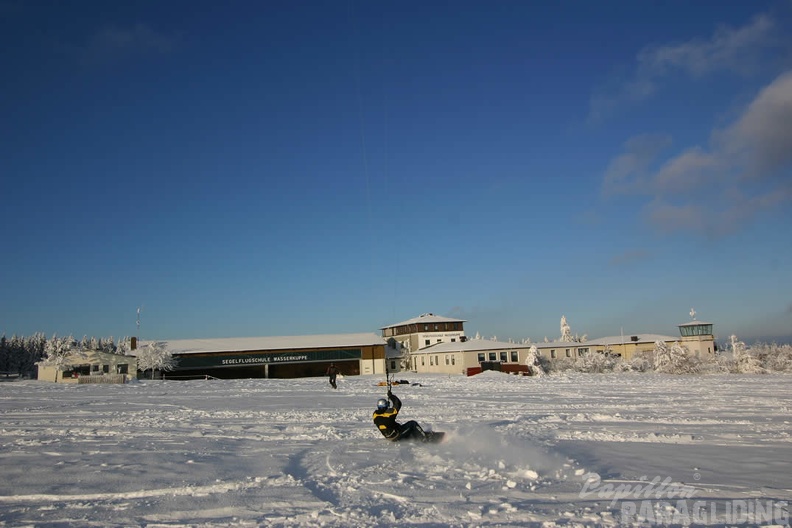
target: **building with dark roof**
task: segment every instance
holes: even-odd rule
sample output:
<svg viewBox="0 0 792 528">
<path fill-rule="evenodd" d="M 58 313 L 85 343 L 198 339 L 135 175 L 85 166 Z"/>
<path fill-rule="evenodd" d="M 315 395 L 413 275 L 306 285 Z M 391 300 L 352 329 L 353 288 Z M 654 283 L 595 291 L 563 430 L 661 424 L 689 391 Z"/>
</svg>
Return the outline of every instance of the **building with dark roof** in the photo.
<svg viewBox="0 0 792 528">
<path fill-rule="evenodd" d="M 342 375 L 380 374 L 385 372 L 385 340 L 373 333 L 350 334 L 198 339 L 190 339 L 161 341 L 176 361 L 175 369 L 163 375 L 169 379 L 192 379 L 210 377 L 225 379 L 252 378 L 289 378 L 319 376 L 324 376 L 330 363 L 334 363 Z M 140 343 L 141 348 L 148 343 Z"/>
</svg>

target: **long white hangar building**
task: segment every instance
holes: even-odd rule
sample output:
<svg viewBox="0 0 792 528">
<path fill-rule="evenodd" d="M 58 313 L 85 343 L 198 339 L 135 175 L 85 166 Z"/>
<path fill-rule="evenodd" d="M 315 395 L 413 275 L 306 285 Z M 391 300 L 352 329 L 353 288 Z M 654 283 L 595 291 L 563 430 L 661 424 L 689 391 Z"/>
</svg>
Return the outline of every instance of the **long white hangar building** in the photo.
<svg viewBox="0 0 792 528">
<path fill-rule="evenodd" d="M 375 333 L 231 338 L 192 339 L 160 341 L 177 361 L 175 369 L 163 375 L 169 379 L 194 379 L 209 376 L 222 379 L 260 378 L 290 378 L 323 376 L 331 362 L 335 364 L 342 375 L 379 374 L 385 372 L 386 341 Z M 141 348 L 148 343 L 140 342 Z"/>
</svg>

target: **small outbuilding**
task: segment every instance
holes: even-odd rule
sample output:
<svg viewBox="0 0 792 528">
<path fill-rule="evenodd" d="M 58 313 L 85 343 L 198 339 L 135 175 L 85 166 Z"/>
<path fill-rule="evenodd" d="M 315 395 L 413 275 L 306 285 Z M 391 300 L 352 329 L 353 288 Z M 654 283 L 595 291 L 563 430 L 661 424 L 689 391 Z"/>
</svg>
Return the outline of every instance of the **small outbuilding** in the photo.
<svg viewBox="0 0 792 528">
<path fill-rule="evenodd" d="M 125 383 L 131 379 L 136 379 L 137 367 L 137 360 L 135 356 L 115 354 L 99 351 L 88 351 L 74 350 L 67 354 L 59 367 L 55 365 L 42 362 L 38 364 L 38 379 L 42 381 L 73 383 Z"/>
</svg>

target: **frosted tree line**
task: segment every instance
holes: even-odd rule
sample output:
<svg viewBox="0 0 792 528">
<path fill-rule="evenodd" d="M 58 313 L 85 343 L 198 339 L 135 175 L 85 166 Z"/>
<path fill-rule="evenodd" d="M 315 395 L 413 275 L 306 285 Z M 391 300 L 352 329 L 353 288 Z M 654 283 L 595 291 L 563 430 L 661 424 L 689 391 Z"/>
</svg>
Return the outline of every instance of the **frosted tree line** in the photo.
<svg viewBox="0 0 792 528">
<path fill-rule="evenodd" d="M 677 342 L 670 345 L 662 341 L 657 341 L 653 350 L 636 354 L 629 362 L 607 350 L 603 352 L 592 352 L 576 359 L 560 359 L 551 361 L 543 357 L 538 357 L 538 365 L 546 372 L 574 371 L 592 373 L 619 372 L 654 372 L 672 374 L 704 374 L 727 373 L 741 374 L 792 373 L 792 345 L 761 342 L 748 346 L 732 334 L 726 349 L 719 352 L 713 357 L 696 357 L 683 345 Z"/>
<path fill-rule="evenodd" d="M 726 348 L 711 358 L 700 358 L 695 356 L 683 345 L 677 342 L 670 345 L 661 341 L 656 342 L 654 350 L 636 354 L 629 362 L 607 350 L 603 352 L 592 352 L 576 359 L 563 358 L 552 361 L 538 353 L 533 346 L 527 362 L 533 375 L 570 371 L 593 373 L 622 372 L 653 372 L 677 374 L 738 373 L 792 373 L 792 345 L 760 342 L 748 346 L 732 334 Z M 80 341 L 71 336 L 62 337 L 55 335 L 48 339 L 42 332 L 30 337 L 0 335 L 0 377 L 35 377 L 37 363 L 46 363 L 59 369 L 68 353 L 93 350 L 122 355 L 129 355 L 129 338 L 124 338 L 116 344 L 112 338 L 83 337 Z M 177 364 L 162 342 L 152 342 L 135 351 L 139 370 L 151 372 L 152 378 L 155 371 L 171 371 Z"/>
<path fill-rule="evenodd" d="M 622 372 L 653 372 L 673 374 L 737 373 L 756 374 L 775 372 L 792 372 L 792 345 L 771 344 L 759 342 L 749 347 L 735 335 L 731 335 L 726 351 L 717 352 L 714 357 L 701 358 L 694 355 L 683 345 L 678 342 L 671 344 L 661 341 L 656 342 L 653 350 L 636 354 L 630 361 L 626 361 L 606 347 L 603 352 L 594 351 L 577 358 L 551 360 L 539 355 L 535 346 L 530 349 L 526 361 L 527 366 L 533 375 L 553 372 L 574 371 L 589 373 Z M 573 334 L 565 316 L 562 315 L 560 326 L 562 342 L 586 342 L 587 336 L 579 337 Z M 695 311 L 691 309 L 690 317 L 695 317 Z"/>
<path fill-rule="evenodd" d="M 4 335 L 0 336 L 0 376 L 34 377 L 36 372 L 36 364 L 42 362 L 60 368 L 68 354 L 83 351 L 98 351 L 126 356 L 130 351 L 130 338 L 125 338 L 116 343 L 112 337 L 107 338 L 83 337 L 80 341 L 72 336 L 60 336 L 54 335 L 49 339 L 42 333 L 37 333 L 28 337 L 14 335 L 10 339 Z M 151 347 L 145 346 L 135 352 L 140 366 L 142 357 L 142 364 L 161 370 L 170 370 L 173 365 L 173 360 L 161 344 L 154 343 Z M 146 370 L 141 364 L 140 369 Z"/>
<path fill-rule="evenodd" d="M 49 339 L 42 333 L 38 333 L 28 337 L 14 335 L 10 338 L 3 334 L 0 338 L 0 374 L 27 377 L 33 377 L 36 370 L 35 365 L 52 355 L 53 360 L 68 351 L 79 350 L 95 350 L 109 353 L 126 354 L 129 348 L 129 339 L 126 338 L 116 345 L 112 337 L 107 338 L 83 337 L 80 341 L 71 336 L 60 336 L 54 335 Z"/>
</svg>

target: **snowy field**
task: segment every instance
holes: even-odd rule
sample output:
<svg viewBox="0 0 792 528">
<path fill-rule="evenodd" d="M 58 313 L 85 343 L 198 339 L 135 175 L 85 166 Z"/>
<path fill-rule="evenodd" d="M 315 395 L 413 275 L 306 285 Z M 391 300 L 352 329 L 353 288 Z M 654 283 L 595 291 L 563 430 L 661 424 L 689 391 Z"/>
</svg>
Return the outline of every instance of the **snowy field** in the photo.
<svg viewBox="0 0 792 528">
<path fill-rule="evenodd" d="M 423 526 L 611 526 L 649 524 L 788 524 L 787 504 L 792 501 L 792 377 L 780 375 L 675 376 L 651 374 L 579 374 L 532 378 L 489 373 L 471 378 L 405 374 L 396 377 L 411 382 L 393 388 L 405 403 L 400 416 L 449 433 L 445 444 L 431 445 L 386 442 L 370 422 L 375 401 L 385 393 L 377 377 L 341 377 L 338 391 L 330 390 L 325 379 L 204 381 L 142 381 L 125 385 L 70 385 L 28 381 L 0 383 L 0 451 L 4 477 L 0 483 L 0 526 Z"/>
</svg>

